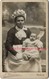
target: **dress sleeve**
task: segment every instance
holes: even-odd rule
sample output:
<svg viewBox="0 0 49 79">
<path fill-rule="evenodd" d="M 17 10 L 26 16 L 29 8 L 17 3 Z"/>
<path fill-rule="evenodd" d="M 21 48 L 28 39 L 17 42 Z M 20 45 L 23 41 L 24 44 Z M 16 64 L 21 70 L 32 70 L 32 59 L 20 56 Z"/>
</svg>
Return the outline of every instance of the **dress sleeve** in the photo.
<svg viewBox="0 0 49 79">
<path fill-rule="evenodd" d="M 29 28 L 28 27 L 27 33 L 27 37 L 30 38 L 31 32 Z"/>
<path fill-rule="evenodd" d="M 9 51 L 14 55 L 16 55 L 17 52 L 13 49 L 13 43 L 14 35 L 12 31 L 13 30 L 9 31 L 8 30 L 7 37 L 5 45 L 6 50 Z"/>
<path fill-rule="evenodd" d="M 36 41 L 37 48 L 38 46 L 39 51 L 42 51 L 43 49 L 43 43 L 39 40 Z"/>
</svg>

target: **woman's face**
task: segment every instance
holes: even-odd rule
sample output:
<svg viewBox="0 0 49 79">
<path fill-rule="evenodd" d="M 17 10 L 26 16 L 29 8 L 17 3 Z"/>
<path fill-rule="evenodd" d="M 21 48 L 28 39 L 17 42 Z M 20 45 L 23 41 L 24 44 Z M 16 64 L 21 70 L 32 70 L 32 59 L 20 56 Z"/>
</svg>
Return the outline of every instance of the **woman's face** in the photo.
<svg viewBox="0 0 49 79">
<path fill-rule="evenodd" d="M 25 21 L 23 17 L 19 16 L 21 17 L 17 17 L 16 21 L 16 25 L 20 28 L 23 28 L 24 21 Z"/>
</svg>

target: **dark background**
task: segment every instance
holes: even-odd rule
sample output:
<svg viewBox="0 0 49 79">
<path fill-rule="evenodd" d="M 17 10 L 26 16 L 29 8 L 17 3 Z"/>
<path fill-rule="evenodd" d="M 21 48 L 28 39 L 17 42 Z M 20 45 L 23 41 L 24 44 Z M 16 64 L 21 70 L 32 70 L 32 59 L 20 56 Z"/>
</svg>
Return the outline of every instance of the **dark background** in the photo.
<svg viewBox="0 0 49 79">
<path fill-rule="evenodd" d="M 24 23 L 28 25 L 29 24 L 32 25 L 30 24 L 36 25 L 34 24 L 39 25 L 44 25 L 45 26 L 46 17 L 45 13 L 46 15 L 45 9 L 46 11 L 46 7 L 44 2 L 18 2 L 20 3 L 16 2 L 18 3 L 14 2 L 9 2 L 11 3 L 7 2 L 3 2 L 2 8 L 3 6 L 3 13 L 2 11 L 3 15 L 3 18 L 2 16 L 3 20 L 8 20 L 10 22 L 14 21 L 10 19 L 12 19 L 12 17 L 11 16 L 15 10 L 20 9 L 26 10 L 25 11 L 27 15 L 26 22 Z"/>
</svg>

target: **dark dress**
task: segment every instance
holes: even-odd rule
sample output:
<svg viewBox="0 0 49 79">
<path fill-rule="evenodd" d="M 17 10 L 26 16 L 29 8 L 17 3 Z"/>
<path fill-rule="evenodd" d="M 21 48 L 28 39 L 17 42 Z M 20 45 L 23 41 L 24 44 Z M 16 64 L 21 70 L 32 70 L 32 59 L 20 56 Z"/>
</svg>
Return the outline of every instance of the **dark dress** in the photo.
<svg viewBox="0 0 49 79">
<path fill-rule="evenodd" d="M 27 30 L 24 30 L 25 34 L 26 32 L 26 38 L 22 38 L 20 41 L 15 35 L 16 32 L 17 34 L 18 30 L 14 27 L 10 29 L 7 34 L 7 37 L 5 45 L 6 50 L 9 51 L 14 55 L 16 55 L 17 52 L 13 49 L 13 45 L 17 45 L 22 44 L 25 39 L 30 37 L 31 32 L 30 31 L 27 27 Z M 8 52 L 7 51 L 7 53 L 8 53 Z"/>
<path fill-rule="evenodd" d="M 18 46 L 16 45 L 21 45 L 22 47 L 23 41 L 27 38 L 29 38 L 31 33 L 29 29 L 27 27 L 27 30 L 24 29 L 23 32 L 25 33 L 26 37 L 23 37 L 21 40 L 17 38 L 18 37 L 14 34 L 17 34 L 19 31 L 14 27 L 10 29 L 7 34 L 7 39 L 6 40 L 5 47 L 7 51 L 8 56 L 6 57 L 5 62 L 5 71 L 24 71 L 24 68 L 22 68 L 26 65 L 23 65 L 27 63 L 28 62 L 23 60 L 22 52 L 17 52 L 15 49 L 14 51 L 13 45 Z M 22 56 L 22 60 L 21 58 Z M 22 35 L 23 35 L 23 34 L 22 33 Z"/>
</svg>

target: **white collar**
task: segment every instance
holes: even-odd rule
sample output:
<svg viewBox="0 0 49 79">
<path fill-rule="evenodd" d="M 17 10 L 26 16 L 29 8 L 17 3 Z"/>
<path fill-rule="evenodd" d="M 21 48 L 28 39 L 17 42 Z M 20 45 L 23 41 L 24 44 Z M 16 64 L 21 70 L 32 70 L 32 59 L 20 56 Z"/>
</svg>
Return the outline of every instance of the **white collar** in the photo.
<svg viewBox="0 0 49 79">
<path fill-rule="evenodd" d="M 19 27 L 15 26 L 16 30 L 19 30 L 17 31 L 21 30 Z"/>
<path fill-rule="evenodd" d="M 21 29 L 26 30 L 27 30 L 27 28 L 25 26 Z"/>
<path fill-rule="evenodd" d="M 21 30 L 27 30 L 27 28 L 25 26 L 21 29 L 20 28 L 16 26 L 16 28 L 15 26 L 16 30 L 20 31 Z"/>
</svg>

